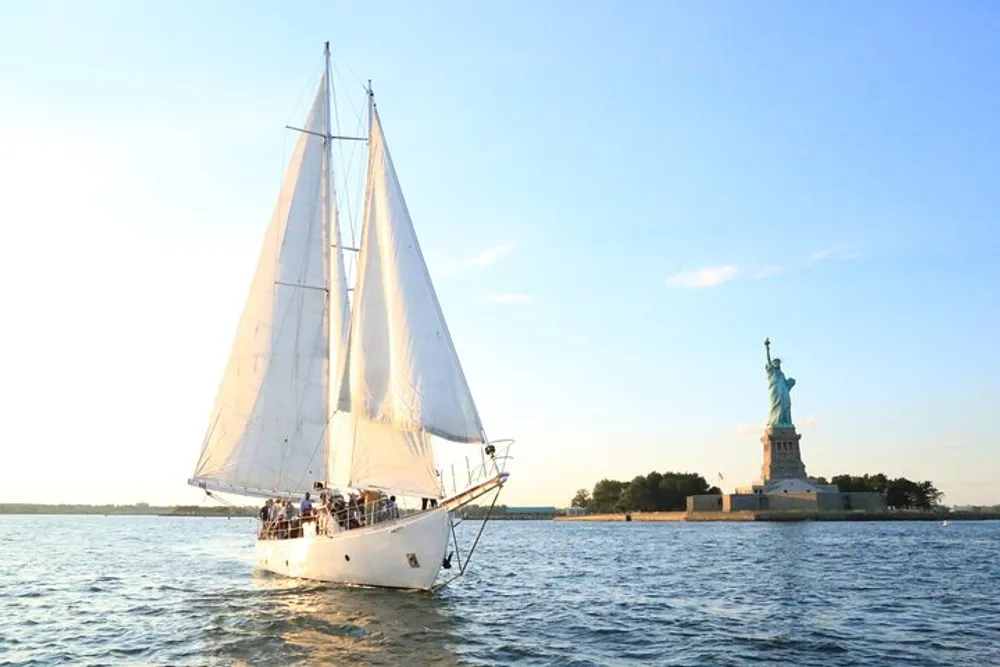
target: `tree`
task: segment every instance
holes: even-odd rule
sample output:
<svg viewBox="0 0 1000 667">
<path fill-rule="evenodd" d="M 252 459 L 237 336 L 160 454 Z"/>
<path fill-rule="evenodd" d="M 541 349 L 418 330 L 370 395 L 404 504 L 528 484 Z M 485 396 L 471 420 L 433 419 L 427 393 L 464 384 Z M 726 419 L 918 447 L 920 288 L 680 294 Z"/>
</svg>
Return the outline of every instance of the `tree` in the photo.
<svg viewBox="0 0 1000 667">
<path fill-rule="evenodd" d="M 872 492 L 885 494 L 887 507 L 898 509 L 919 509 L 930 510 L 939 503 L 943 495 L 930 481 L 915 482 L 904 477 L 890 479 L 883 472 L 871 475 L 867 474 L 860 476 L 843 474 L 835 476 L 831 479 L 831 483 L 836 484 L 842 492 Z"/>
<path fill-rule="evenodd" d="M 940 501 L 944 494 L 939 490 L 929 481 L 920 482 L 920 505 L 926 509 L 931 509 L 940 504 Z"/>
<path fill-rule="evenodd" d="M 721 490 L 708 484 L 704 477 L 695 473 L 658 472 L 654 471 L 644 476 L 640 475 L 627 482 L 605 479 L 595 485 L 588 508 L 594 512 L 653 511 L 680 511 L 685 509 L 687 496 L 702 494 L 721 494 Z"/>
<path fill-rule="evenodd" d="M 601 479 L 594 487 L 591 497 L 591 501 L 588 507 L 591 511 L 602 513 L 607 513 L 615 511 L 616 506 L 621 496 L 625 484 L 619 481 L 607 479 Z"/>
<path fill-rule="evenodd" d="M 590 492 L 586 489 L 578 489 L 571 502 L 571 507 L 587 508 L 591 501 Z"/>
</svg>

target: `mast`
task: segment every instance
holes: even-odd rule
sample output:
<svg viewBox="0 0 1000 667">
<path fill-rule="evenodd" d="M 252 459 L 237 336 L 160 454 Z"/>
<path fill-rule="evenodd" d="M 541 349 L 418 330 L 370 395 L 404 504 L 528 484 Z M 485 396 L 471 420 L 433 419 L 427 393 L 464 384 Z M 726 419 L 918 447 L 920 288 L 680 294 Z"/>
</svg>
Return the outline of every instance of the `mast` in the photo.
<svg viewBox="0 0 1000 667">
<path fill-rule="evenodd" d="M 369 78 L 367 87 L 368 107 L 368 130 L 369 138 L 371 132 L 373 119 L 374 101 L 374 96 L 371 81 Z"/>
<path fill-rule="evenodd" d="M 323 181 L 323 258 L 326 295 L 326 314 L 324 324 L 324 331 L 327 352 L 324 370 L 323 400 L 325 413 L 328 417 L 323 440 L 323 454 L 324 468 L 329 459 L 331 438 L 330 429 L 330 373 L 331 361 L 330 348 L 331 334 L 330 319 L 334 305 L 331 298 L 332 276 L 331 246 L 338 241 L 333 235 L 335 231 L 333 224 L 335 214 L 332 208 L 332 192 L 334 185 L 332 170 L 331 86 L 331 65 L 330 42 L 326 40 L 324 48 L 325 82 L 324 155 L 322 175 Z M 338 246 L 337 253 L 342 252 Z"/>
</svg>

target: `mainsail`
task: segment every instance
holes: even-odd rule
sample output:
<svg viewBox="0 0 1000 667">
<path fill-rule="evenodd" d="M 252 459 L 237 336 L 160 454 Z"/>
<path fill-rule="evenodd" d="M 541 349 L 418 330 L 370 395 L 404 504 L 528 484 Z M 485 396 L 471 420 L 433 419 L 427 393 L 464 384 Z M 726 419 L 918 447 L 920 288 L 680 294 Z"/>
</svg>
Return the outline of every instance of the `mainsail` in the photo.
<svg viewBox="0 0 1000 667">
<path fill-rule="evenodd" d="M 328 433 L 330 340 L 342 335 L 347 312 L 346 287 L 339 251 L 331 267 L 327 224 L 331 215 L 327 141 L 328 113 L 328 82 L 324 76 L 288 166 L 277 205 L 270 222 L 228 364 L 217 395 L 204 445 L 191 483 L 226 491 L 298 491 L 323 476 Z M 328 276 L 338 270 L 339 276 L 331 286 Z M 332 290 L 343 303 L 327 297 Z"/>
</svg>

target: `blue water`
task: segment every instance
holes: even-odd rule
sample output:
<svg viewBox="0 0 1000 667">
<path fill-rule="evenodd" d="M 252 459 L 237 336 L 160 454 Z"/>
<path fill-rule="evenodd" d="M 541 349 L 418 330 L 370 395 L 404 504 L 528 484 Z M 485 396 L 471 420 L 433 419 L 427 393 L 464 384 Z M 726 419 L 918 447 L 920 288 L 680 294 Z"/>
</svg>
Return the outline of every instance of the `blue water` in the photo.
<svg viewBox="0 0 1000 667">
<path fill-rule="evenodd" d="M 438 595 L 337 588 L 290 580 L 255 571 L 252 561 L 254 523 L 248 519 L 0 516 L 0 665 L 650 665 L 973 666 L 1000 665 L 1000 522 L 908 523 L 691 524 L 491 522 L 468 575 Z M 476 526 L 466 523 L 461 536 L 468 542 Z"/>
</svg>

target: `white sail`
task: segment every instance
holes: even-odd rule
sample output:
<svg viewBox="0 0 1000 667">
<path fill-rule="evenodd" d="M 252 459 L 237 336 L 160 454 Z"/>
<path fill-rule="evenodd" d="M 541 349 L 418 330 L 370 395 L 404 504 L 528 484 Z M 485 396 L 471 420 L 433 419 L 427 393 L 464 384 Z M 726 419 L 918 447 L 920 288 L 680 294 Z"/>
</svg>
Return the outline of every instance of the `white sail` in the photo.
<svg viewBox="0 0 1000 667">
<path fill-rule="evenodd" d="M 455 442 L 483 442 L 483 428 L 427 270 L 390 156 L 377 112 L 373 110 L 369 139 L 368 187 L 351 331 L 349 338 L 348 365 L 339 400 L 339 409 L 352 412 L 358 418 L 393 426 L 404 433 L 423 431 Z"/>
<path fill-rule="evenodd" d="M 245 489 L 297 492 L 323 476 L 329 412 L 329 365 L 331 325 L 342 326 L 340 320 L 330 321 L 328 266 L 329 184 L 325 140 L 328 110 L 326 81 L 324 77 L 304 127 L 310 132 L 299 136 L 266 237 L 229 360 L 217 397 L 201 454 L 191 483 L 236 492 Z M 344 289 L 342 265 L 335 290 Z M 346 306 L 333 309 L 346 314 Z"/>
<path fill-rule="evenodd" d="M 333 486 L 357 488 L 377 488 L 406 495 L 431 498 L 441 497 L 441 489 L 435 465 L 434 452 L 430 437 L 425 431 L 403 431 L 393 425 L 374 422 L 347 412 L 337 412 L 331 426 L 331 453 L 329 478 Z"/>
<path fill-rule="evenodd" d="M 330 256 L 331 261 L 330 324 L 330 373 L 327 398 L 329 404 L 330 387 L 339 387 L 339 380 L 343 375 L 346 358 L 348 333 L 350 322 L 350 312 L 345 264 L 343 258 L 342 243 L 336 206 L 332 206 L 332 228 L 331 237 L 334 249 Z M 326 480 L 334 486 L 348 487 L 350 480 L 351 452 L 351 440 L 345 440 L 346 435 L 354 433 L 348 414 L 335 411 L 330 417 L 328 432 L 328 448 L 325 454 Z M 326 157 L 329 164 L 330 154 L 328 146 Z M 328 135 L 330 126 L 328 114 L 327 119 Z M 335 194 L 331 180 L 331 192 Z M 332 164 L 328 172 L 332 175 Z"/>
</svg>

